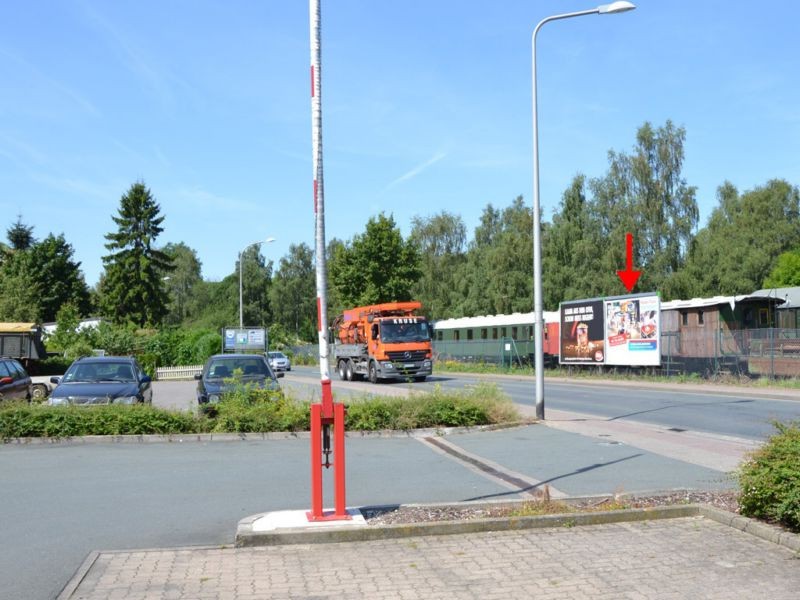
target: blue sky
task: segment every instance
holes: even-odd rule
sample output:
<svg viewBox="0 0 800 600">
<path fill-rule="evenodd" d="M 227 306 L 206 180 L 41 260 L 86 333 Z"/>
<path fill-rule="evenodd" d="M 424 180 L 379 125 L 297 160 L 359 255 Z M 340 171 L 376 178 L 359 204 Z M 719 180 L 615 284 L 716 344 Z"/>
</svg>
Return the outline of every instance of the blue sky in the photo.
<svg viewBox="0 0 800 600">
<path fill-rule="evenodd" d="M 6 2 L 0 27 L 0 209 L 3 233 L 20 213 L 38 238 L 63 231 L 92 286 L 101 274 L 104 234 L 111 231 L 121 195 L 138 179 L 148 184 L 166 217 L 160 243 L 183 241 L 198 252 L 205 278 L 217 280 L 234 271 L 237 254 L 246 244 L 271 236 L 278 239 L 262 252 L 276 263 L 292 243 L 313 244 L 308 2 L 271 0 L 218 2 L 195 0 L 101 2 L 94 0 Z M 327 238 L 347 239 L 363 231 L 368 218 L 384 210 L 408 234 L 412 217 L 447 211 L 461 214 L 471 234 L 487 202 L 504 208 L 517 194 L 531 200 L 530 34 L 544 16 L 595 7 L 591 0 L 405 1 L 323 0 L 323 120 Z M 594 178 L 605 174 L 608 150 L 631 151 L 637 127 L 647 120 L 660 126 L 668 119 L 687 129 L 684 177 L 697 187 L 702 226 L 716 203 L 716 189 L 726 178 L 745 191 L 778 176 L 800 185 L 800 3 L 792 1 L 639 0 L 635 11 L 619 15 L 585 17 L 549 23 L 540 32 L 538 43 L 541 194 L 544 219 L 549 220 L 570 180 L 578 171 Z"/>
</svg>

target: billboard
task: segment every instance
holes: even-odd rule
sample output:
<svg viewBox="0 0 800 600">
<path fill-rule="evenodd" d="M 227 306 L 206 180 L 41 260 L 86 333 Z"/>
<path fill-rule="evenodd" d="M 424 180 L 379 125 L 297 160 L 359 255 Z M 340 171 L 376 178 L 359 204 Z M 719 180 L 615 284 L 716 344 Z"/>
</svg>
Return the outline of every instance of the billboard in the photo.
<svg viewBox="0 0 800 600">
<path fill-rule="evenodd" d="M 611 298 L 605 300 L 605 364 L 631 366 L 660 366 L 660 298 L 654 294 Z"/>
<path fill-rule="evenodd" d="M 266 351 L 266 333 L 264 328 L 225 328 L 223 331 L 223 352 L 262 351 Z"/>
<path fill-rule="evenodd" d="M 575 301 L 561 303 L 559 308 L 560 318 L 560 344 L 559 363 L 564 364 L 603 364 L 605 360 L 604 300 L 600 299 L 589 300 Z"/>
</svg>

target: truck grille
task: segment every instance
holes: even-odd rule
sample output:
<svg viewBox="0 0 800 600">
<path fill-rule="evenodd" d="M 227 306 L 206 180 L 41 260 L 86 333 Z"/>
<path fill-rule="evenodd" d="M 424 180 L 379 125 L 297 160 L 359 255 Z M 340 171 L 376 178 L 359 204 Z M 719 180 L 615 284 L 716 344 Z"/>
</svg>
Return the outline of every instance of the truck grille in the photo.
<svg viewBox="0 0 800 600">
<path fill-rule="evenodd" d="M 425 360 L 427 351 L 423 350 L 415 350 L 411 351 L 388 351 L 387 354 L 388 358 L 393 361 L 403 362 L 420 361 Z"/>
</svg>

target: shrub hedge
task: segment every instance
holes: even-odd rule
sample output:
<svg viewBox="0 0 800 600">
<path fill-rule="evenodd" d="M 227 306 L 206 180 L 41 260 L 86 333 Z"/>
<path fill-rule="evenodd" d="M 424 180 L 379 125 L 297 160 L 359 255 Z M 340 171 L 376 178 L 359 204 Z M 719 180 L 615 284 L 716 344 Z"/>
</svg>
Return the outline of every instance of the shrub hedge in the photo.
<svg viewBox="0 0 800 600">
<path fill-rule="evenodd" d="M 776 433 L 740 467 L 738 475 L 740 490 L 739 502 L 740 510 L 743 515 L 781 524 L 794 531 L 800 532 L 800 422 L 787 423 L 775 423 Z"/>
<path fill-rule="evenodd" d="M 53 407 L 10 402 L 0 403 L 0 440 L 27 437 L 69 437 L 85 435 L 122 435 L 238 432 L 309 431 L 309 403 L 278 393 L 243 386 L 230 393 L 210 411 L 196 415 L 186 412 L 175 412 L 146 406 Z M 347 401 L 346 429 L 359 431 L 390 429 L 406 430 L 423 427 L 471 426 L 518 421 L 520 417 L 510 400 L 494 386 L 481 385 L 468 392 L 444 392 L 437 387 L 432 393 L 414 395 L 408 398 L 388 397 L 365 397 Z"/>
</svg>

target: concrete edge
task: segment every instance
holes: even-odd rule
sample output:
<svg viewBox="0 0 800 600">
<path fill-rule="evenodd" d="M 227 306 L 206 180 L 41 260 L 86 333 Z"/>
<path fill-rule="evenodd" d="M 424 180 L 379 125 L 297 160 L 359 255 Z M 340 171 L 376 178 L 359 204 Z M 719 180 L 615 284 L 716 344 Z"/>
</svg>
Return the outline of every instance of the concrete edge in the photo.
<svg viewBox="0 0 800 600">
<path fill-rule="evenodd" d="M 71 598 L 90 570 L 99 557 L 102 552 L 96 551 L 91 551 L 84 560 L 56 597 L 56 600 L 67 600 Z"/>
<path fill-rule="evenodd" d="M 70 445 L 124 443 L 196 443 L 277 440 L 294 439 L 310 439 L 309 431 L 288 432 L 236 433 L 174 434 L 106 435 L 95 435 L 64 437 L 29 437 L 0 440 L 0 445 Z M 508 423 L 467 427 L 449 427 L 403 430 L 353 431 L 346 432 L 346 438 L 412 438 L 435 437 L 474 432 L 504 430 L 536 424 L 536 420 L 523 420 Z"/>
<path fill-rule="evenodd" d="M 311 529 L 262 532 L 253 532 L 252 524 L 266 513 L 246 517 L 239 521 L 234 543 L 235 547 L 246 547 L 301 544 L 367 541 L 421 536 L 521 530 L 557 527 L 567 527 L 698 516 L 700 508 L 697 504 L 578 513 L 565 513 L 552 515 L 493 518 L 451 521 L 442 521 L 354 528 L 344 526 L 334 529 Z"/>
<path fill-rule="evenodd" d="M 800 554 L 800 534 L 795 534 L 776 525 L 762 522 L 755 519 L 736 514 L 708 505 L 699 505 L 699 514 L 714 521 L 784 547 Z"/>
</svg>

